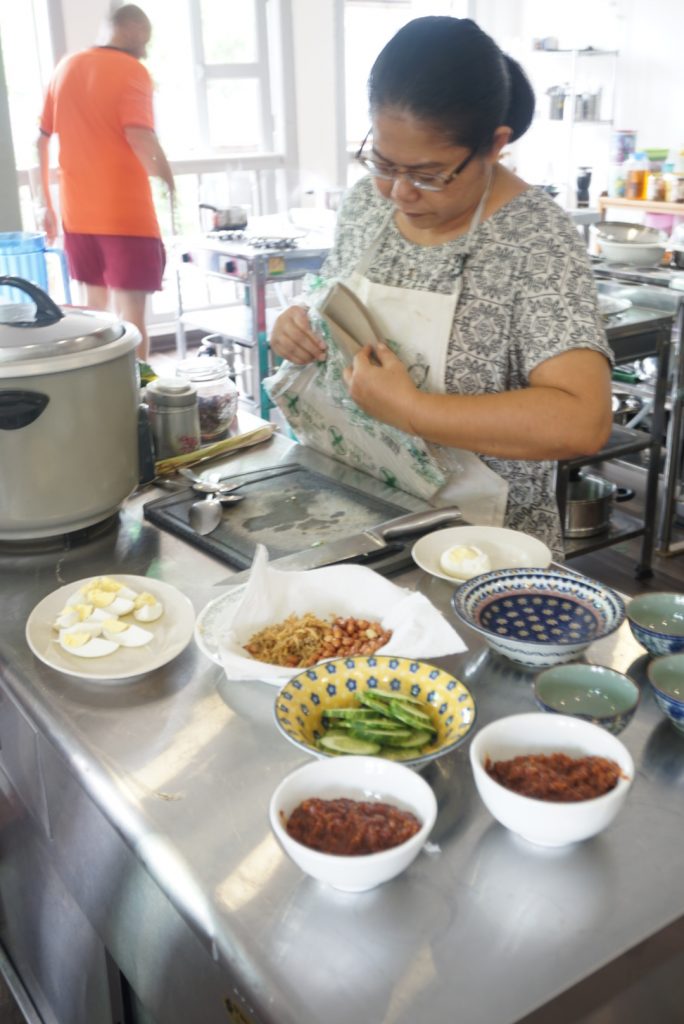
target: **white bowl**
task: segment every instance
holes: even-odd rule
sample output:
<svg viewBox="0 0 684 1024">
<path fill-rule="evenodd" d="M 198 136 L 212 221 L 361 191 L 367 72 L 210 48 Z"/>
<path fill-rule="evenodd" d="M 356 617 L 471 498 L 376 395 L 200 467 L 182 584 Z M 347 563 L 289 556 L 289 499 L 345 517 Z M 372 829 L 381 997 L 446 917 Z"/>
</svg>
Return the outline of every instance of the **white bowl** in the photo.
<svg viewBox="0 0 684 1024">
<path fill-rule="evenodd" d="M 556 847 L 584 840 L 599 833 L 611 823 L 624 803 L 634 776 L 634 765 L 631 755 L 620 740 L 597 725 L 564 716 L 528 713 L 505 717 L 491 723 L 476 734 L 470 748 L 470 759 L 477 789 L 486 807 L 501 824 L 531 842 L 541 846 Z M 614 789 L 597 798 L 569 803 L 546 801 L 520 795 L 496 782 L 484 769 L 487 758 L 495 762 L 527 754 L 547 754 L 564 753 L 573 757 L 596 755 L 614 760 L 620 767 L 623 775 Z"/>
<path fill-rule="evenodd" d="M 347 756 L 321 761 L 310 762 L 290 773 L 277 787 L 271 799 L 269 811 L 271 827 L 284 850 L 304 872 L 336 889 L 349 892 L 359 892 L 371 889 L 393 878 L 409 866 L 427 840 L 437 816 L 437 804 L 433 791 L 421 776 L 402 764 L 374 757 Z M 403 844 L 377 853 L 354 856 L 331 855 L 306 847 L 288 835 L 284 823 L 303 800 L 313 797 L 331 799 L 345 797 L 358 800 L 386 802 L 413 813 L 421 823 L 421 829 Z"/>
<path fill-rule="evenodd" d="M 600 255 L 611 262 L 640 266 L 646 266 L 659 265 L 663 258 L 666 248 L 665 244 L 659 243 L 652 244 L 626 243 L 621 243 L 599 239 L 597 245 Z"/>
<path fill-rule="evenodd" d="M 509 568 L 546 567 L 551 563 L 552 555 L 548 547 L 535 537 L 515 530 L 488 526 L 462 526 L 435 531 L 420 538 L 412 548 L 413 559 L 422 570 L 455 584 L 462 582 L 460 578 L 446 573 L 440 566 L 440 557 L 447 549 L 457 546 L 476 546 L 489 557 L 492 570 Z"/>
</svg>

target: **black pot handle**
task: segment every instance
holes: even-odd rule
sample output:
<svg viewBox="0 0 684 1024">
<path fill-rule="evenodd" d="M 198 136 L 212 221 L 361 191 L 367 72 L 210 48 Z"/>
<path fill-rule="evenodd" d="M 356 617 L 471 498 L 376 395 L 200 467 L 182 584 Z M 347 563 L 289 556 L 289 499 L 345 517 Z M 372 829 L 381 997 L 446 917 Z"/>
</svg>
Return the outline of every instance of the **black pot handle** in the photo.
<svg viewBox="0 0 684 1024">
<path fill-rule="evenodd" d="M 14 389 L 0 390 L 0 430 L 16 430 L 28 426 L 38 418 L 49 402 L 49 397 L 43 393 Z"/>
<path fill-rule="evenodd" d="M 619 503 L 628 501 L 635 497 L 635 490 L 624 487 L 618 487 L 614 497 L 614 501 Z"/>
<path fill-rule="evenodd" d="M 0 276 L 0 287 L 6 286 L 16 288 L 26 293 L 32 299 L 36 306 L 35 318 L 30 321 L 11 321 L 11 327 L 35 327 L 46 326 L 56 323 L 64 317 L 64 313 L 43 290 L 28 280 L 13 276 Z"/>
<path fill-rule="evenodd" d="M 219 213 L 219 209 L 211 204 L 201 202 L 198 205 L 200 209 L 207 209 L 215 213 Z"/>
</svg>

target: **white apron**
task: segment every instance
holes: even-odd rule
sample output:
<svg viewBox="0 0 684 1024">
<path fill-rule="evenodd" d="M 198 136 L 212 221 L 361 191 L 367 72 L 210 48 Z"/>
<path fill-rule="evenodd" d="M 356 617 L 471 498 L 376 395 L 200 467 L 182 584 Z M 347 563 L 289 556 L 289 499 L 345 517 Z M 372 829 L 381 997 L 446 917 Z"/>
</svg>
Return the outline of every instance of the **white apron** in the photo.
<svg viewBox="0 0 684 1024">
<path fill-rule="evenodd" d="M 504 520 L 509 484 L 471 452 L 427 443 L 366 417 L 346 393 L 342 399 L 335 395 L 344 365 L 323 329 L 332 364 L 324 370 L 316 363 L 297 370 L 313 368 L 306 387 L 297 386 L 309 375 L 293 374 L 288 363 L 264 384 L 300 440 L 420 497 L 428 497 L 435 505 L 458 504 L 468 522 L 501 526 Z M 490 189 L 488 184 L 471 222 L 454 290 L 449 294 L 372 283 L 365 274 L 395 212 L 392 206 L 375 238 L 344 283 L 366 306 L 376 326 L 409 371 L 415 385 L 425 392 L 445 393 L 446 361 L 455 312 L 463 288 L 462 269 Z M 358 447 L 353 443 L 362 425 L 366 428 L 380 428 L 375 436 L 365 428 Z M 320 415 L 334 425 L 322 437 Z M 308 296 L 314 311 L 324 296 Z M 320 329 L 313 313 L 312 322 Z"/>
</svg>

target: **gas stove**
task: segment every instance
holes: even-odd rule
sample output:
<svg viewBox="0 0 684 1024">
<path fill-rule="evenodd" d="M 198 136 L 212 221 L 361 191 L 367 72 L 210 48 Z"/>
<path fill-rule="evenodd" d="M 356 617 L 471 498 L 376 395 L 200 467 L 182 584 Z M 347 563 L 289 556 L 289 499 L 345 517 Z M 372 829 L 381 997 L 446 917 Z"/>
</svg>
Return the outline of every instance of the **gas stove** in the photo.
<svg viewBox="0 0 684 1024">
<path fill-rule="evenodd" d="M 223 230 L 213 230 L 207 233 L 207 238 L 224 242 L 241 242 L 256 249 L 267 250 L 291 250 L 298 247 L 298 238 L 292 237 L 262 235 L 252 235 L 242 230 L 229 231 Z"/>
<path fill-rule="evenodd" d="M 610 278 L 636 284 L 647 284 L 680 290 L 684 290 L 684 270 L 659 266 L 637 266 L 630 264 L 608 262 L 598 257 L 591 257 L 593 275 L 598 278 Z"/>
</svg>

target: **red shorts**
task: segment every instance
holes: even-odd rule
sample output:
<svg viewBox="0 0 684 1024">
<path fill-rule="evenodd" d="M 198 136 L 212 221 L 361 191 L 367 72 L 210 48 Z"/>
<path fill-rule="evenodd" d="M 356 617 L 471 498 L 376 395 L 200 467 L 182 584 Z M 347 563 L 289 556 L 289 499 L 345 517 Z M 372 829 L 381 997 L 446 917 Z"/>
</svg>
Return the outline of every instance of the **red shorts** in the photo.
<svg viewBox="0 0 684 1024">
<path fill-rule="evenodd" d="M 163 273 L 166 260 L 165 249 L 160 239 L 152 237 L 124 236 L 74 233 L 64 230 L 64 248 L 67 256 L 71 277 L 75 280 L 87 284 L 129 291 L 153 292 L 161 290 Z"/>
</svg>

